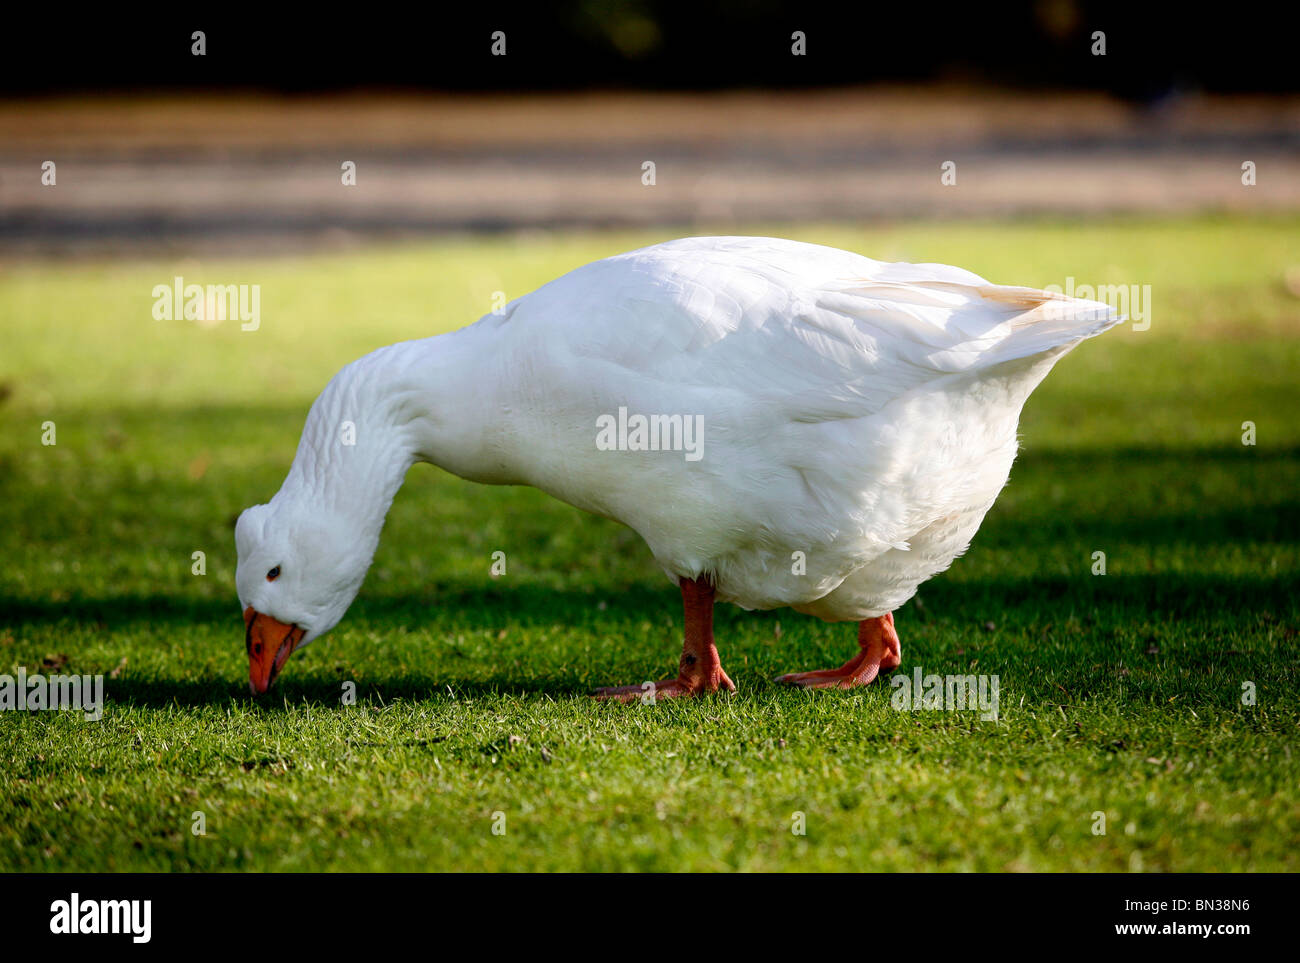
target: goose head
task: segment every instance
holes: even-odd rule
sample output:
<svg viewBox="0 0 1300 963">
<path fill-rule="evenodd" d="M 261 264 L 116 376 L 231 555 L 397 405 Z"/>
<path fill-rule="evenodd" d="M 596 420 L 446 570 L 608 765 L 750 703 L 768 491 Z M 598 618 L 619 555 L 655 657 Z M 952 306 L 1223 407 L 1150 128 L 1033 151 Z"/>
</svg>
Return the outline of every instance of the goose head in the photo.
<svg viewBox="0 0 1300 963">
<path fill-rule="evenodd" d="M 238 556 L 236 585 L 245 623 L 245 642 L 249 660 L 249 687 L 255 695 L 266 692 L 291 654 L 336 626 L 359 591 L 377 545 L 377 533 L 372 536 L 350 518 L 300 499 L 277 498 L 269 504 L 252 506 L 240 515 L 235 531 Z"/>
<path fill-rule="evenodd" d="M 250 688 L 256 695 L 266 692 L 292 653 L 336 627 L 357 595 L 376 552 L 389 508 L 409 469 L 418 461 L 430 461 L 468 476 L 495 480 L 488 471 L 478 470 L 487 408 L 482 403 L 483 379 L 475 362 L 478 349 L 457 332 L 421 342 L 407 342 L 381 348 L 341 369 L 312 404 L 290 470 L 278 492 L 266 503 L 245 509 L 234 528 L 237 552 L 236 587 L 244 617 Z"/>
</svg>

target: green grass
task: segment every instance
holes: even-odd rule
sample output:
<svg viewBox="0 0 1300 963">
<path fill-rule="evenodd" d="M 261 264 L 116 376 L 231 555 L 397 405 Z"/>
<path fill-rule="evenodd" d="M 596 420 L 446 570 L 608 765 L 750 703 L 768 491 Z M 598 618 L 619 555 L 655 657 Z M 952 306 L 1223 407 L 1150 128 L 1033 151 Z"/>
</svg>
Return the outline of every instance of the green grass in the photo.
<svg viewBox="0 0 1300 963">
<path fill-rule="evenodd" d="M 291 459 L 308 403 L 336 368 L 377 345 L 455 328 L 488 311 L 494 290 L 513 297 L 587 260 L 672 236 L 673 232 L 476 239 L 276 260 L 9 264 L 0 281 L 0 673 L 66 659 L 59 672 L 112 673 L 101 723 L 70 713 L 0 713 L 0 868 L 13 870 L 626 869 L 681 870 L 1300 870 L 1300 727 L 1296 639 L 1300 602 L 1300 302 L 1283 280 L 1300 262 L 1300 219 L 1211 219 L 773 230 L 882 257 L 953 262 L 1005 283 L 1150 283 L 1155 316 L 1149 332 L 1118 328 L 1067 357 L 1030 400 L 1022 425 L 1024 453 L 970 552 L 897 614 L 906 671 L 998 674 L 1002 712 L 996 724 L 966 713 L 893 711 L 885 685 L 848 693 L 787 692 L 768 681 L 781 672 L 837 664 L 854 649 L 853 630 L 791 613 L 718 609 L 717 638 L 739 695 L 657 707 L 596 704 L 584 695 L 595 685 L 662 677 L 676 664 L 680 635 L 679 600 L 634 534 L 528 490 L 483 488 L 419 465 L 398 497 L 370 578 L 343 624 L 292 660 L 269 698 L 250 699 L 234 576 L 233 516 L 275 492 Z M 262 330 L 151 320 L 151 288 L 179 273 L 191 282 L 261 284 Z M 488 577 L 494 550 L 508 552 L 508 575 Z M 57 446 L 39 444 L 44 420 L 57 423 Z M 1242 421 L 1256 422 L 1258 445 L 1241 445 Z M 357 705 L 339 705 L 344 681 L 356 681 Z M 206 552 L 207 575 L 191 575 L 192 552 Z M 1106 552 L 1108 575 L 1091 575 L 1094 551 Z M 190 834 L 193 812 L 206 814 L 207 836 Z M 1093 835 L 1093 812 L 1107 813 L 1107 835 Z M 807 835 L 791 834 L 793 813 L 806 814 Z M 1257 704 L 1241 704 L 1243 682 L 1255 683 Z"/>
</svg>

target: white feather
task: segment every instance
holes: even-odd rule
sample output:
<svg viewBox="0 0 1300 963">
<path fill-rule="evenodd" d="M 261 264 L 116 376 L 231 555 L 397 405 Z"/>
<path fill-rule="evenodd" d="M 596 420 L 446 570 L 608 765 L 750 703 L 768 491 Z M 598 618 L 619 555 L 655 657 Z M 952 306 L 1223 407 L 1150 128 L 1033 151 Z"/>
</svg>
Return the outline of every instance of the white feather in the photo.
<svg viewBox="0 0 1300 963">
<path fill-rule="evenodd" d="M 458 333 L 383 348 L 343 370 L 314 406 L 290 477 L 270 508 L 284 512 L 284 542 L 304 517 L 327 518 L 339 541 L 354 543 L 363 574 L 393 494 L 411 462 L 424 459 L 477 482 L 529 484 L 588 511 L 619 520 L 638 532 L 670 578 L 712 575 L 720 599 L 751 608 L 790 606 L 829 620 L 861 620 L 894 610 L 963 551 L 1009 476 L 1020 410 L 1029 394 L 1065 351 L 1120 321 L 1106 305 L 1024 288 L 994 285 L 969 272 L 941 265 L 885 263 L 827 247 L 769 238 L 684 238 L 580 267 Z M 701 458 L 690 461 L 682 451 L 608 451 L 597 447 L 598 418 L 631 414 L 700 416 L 704 427 Z M 278 618 L 314 610 L 311 638 L 332 627 L 347 606 L 276 596 L 256 576 L 275 553 L 241 545 L 241 601 Z M 356 421 L 358 446 L 339 451 L 337 424 Z M 330 586 L 348 580 L 334 571 Z"/>
</svg>

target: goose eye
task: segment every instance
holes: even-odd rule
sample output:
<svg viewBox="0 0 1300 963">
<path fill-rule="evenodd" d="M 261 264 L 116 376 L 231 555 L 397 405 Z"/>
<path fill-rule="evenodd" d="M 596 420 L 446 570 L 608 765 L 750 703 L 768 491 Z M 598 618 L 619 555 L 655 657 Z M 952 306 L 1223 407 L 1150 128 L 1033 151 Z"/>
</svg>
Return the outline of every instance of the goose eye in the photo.
<svg viewBox="0 0 1300 963">
<path fill-rule="evenodd" d="M 274 581 L 280 574 L 280 566 L 275 566 L 267 573 L 266 577 L 268 581 Z"/>
</svg>

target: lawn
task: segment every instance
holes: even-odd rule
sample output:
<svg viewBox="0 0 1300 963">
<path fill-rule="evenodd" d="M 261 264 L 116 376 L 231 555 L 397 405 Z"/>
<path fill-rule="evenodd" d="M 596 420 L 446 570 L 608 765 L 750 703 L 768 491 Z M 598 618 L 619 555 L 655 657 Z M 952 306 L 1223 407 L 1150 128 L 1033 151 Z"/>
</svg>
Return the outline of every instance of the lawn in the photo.
<svg viewBox="0 0 1300 963">
<path fill-rule="evenodd" d="M 782 672 L 836 665 L 854 651 L 854 629 L 783 611 L 717 610 L 718 646 L 739 693 L 693 702 L 622 706 L 589 700 L 592 687 L 669 675 L 680 650 L 680 600 L 635 534 L 526 489 L 481 487 L 418 465 L 399 494 L 366 587 L 339 628 L 294 657 L 268 697 L 252 699 L 234 583 L 233 518 L 274 493 L 290 463 L 308 404 L 337 368 L 376 346 L 454 329 L 578 264 L 686 231 L 509 235 L 256 260 L 9 262 L 0 273 L 0 672 L 104 673 L 107 704 L 101 722 L 70 712 L 0 712 L 0 870 L 1300 870 L 1300 702 L 1295 635 L 1300 619 L 1300 218 L 1217 218 L 762 229 L 887 258 L 952 262 L 1008 284 L 1150 284 L 1151 328 L 1120 327 L 1069 355 L 1030 399 L 1022 422 L 1023 454 L 969 553 L 896 614 L 905 672 L 994 674 L 1000 679 L 1000 716 L 892 709 L 888 682 L 848 693 L 789 691 L 769 681 Z M 261 285 L 261 329 L 152 319 L 152 289 L 178 275 L 193 283 Z M 505 577 L 489 575 L 496 550 L 510 559 Z M 41 444 L 45 421 L 55 422 L 57 445 Z M 356 683 L 356 705 L 340 704 L 345 682 Z"/>
</svg>

